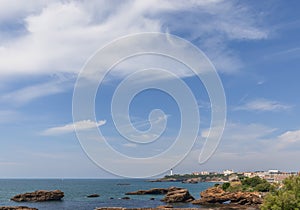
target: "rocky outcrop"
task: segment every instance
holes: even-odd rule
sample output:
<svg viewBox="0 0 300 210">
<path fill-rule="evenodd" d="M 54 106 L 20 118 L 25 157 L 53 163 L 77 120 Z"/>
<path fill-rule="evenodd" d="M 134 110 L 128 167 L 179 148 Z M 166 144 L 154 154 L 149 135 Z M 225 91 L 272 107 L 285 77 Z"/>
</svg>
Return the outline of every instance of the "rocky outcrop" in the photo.
<svg viewBox="0 0 300 210">
<path fill-rule="evenodd" d="M 187 179 L 183 181 L 182 182 L 182 183 L 195 184 L 196 184 L 202 180 L 199 178 L 190 178 L 192 179 Z"/>
<path fill-rule="evenodd" d="M 125 194 L 128 195 L 142 195 L 149 194 L 160 195 L 165 194 L 165 196 L 161 201 L 168 203 L 185 202 L 190 202 L 194 200 L 194 198 L 192 197 L 187 189 L 175 187 L 172 187 L 168 188 L 153 188 L 149 190 L 140 190 L 133 192 L 129 192 Z"/>
<path fill-rule="evenodd" d="M 168 192 L 165 196 L 161 201 L 168 203 L 186 202 L 190 202 L 194 200 L 195 200 L 190 194 L 188 190 L 186 189 L 172 189 L 168 191 Z"/>
<path fill-rule="evenodd" d="M 32 208 L 24 206 L 2 206 L 1 208 L 0 206 L 0 210 L 39 210 L 36 208 Z"/>
<path fill-rule="evenodd" d="M 25 202 L 30 201 L 34 202 L 53 201 L 57 201 L 61 200 L 64 196 L 64 194 L 63 192 L 59 190 L 50 191 L 42 190 L 38 190 L 40 191 L 31 192 L 14 196 L 14 197 L 10 199 L 17 202 Z"/>
<path fill-rule="evenodd" d="M 89 198 L 93 198 L 100 197 L 100 195 L 98 194 L 93 194 L 86 196 Z"/>
<path fill-rule="evenodd" d="M 191 203 L 196 204 L 206 205 L 211 204 L 221 204 L 225 202 L 230 202 L 230 204 L 245 205 L 257 205 L 262 203 L 263 199 L 262 199 L 260 194 L 256 192 L 227 192 L 222 189 L 218 187 L 212 187 L 200 193 L 201 197 L 199 200 L 196 200 Z"/>
<path fill-rule="evenodd" d="M 103 207 L 97 208 L 94 210 L 160 210 L 164 209 L 181 210 L 200 210 L 199 208 L 173 208 L 172 206 L 166 205 L 168 206 L 159 206 L 155 208 L 131 208 L 113 207 Z M 201 210 L 259 210 L 258 208 L 255 208 L 247 206 L 239 206 L 227 205 L 225 206 L 214 206 L 206 208 L 205 207 L 201 207 Z"/>
<path fill-rule="evenodd" d="M 161 205 L 163 206 L 158 206 L 155 208 L 160 209 L 171 209 L 174 207 L 171 205 Z"/>
<path fill-rule="evenodd" d="M 171 187 L 169 188 L 154 188 L 147 190 L 140 190 L 132 192 L 124 193 L 127 195 L 143 195 L 147 194 L 160 195 L 166 194 L 170 191 L 177 189 L 181 189 L 183 188 Z"/>
<path fill-rule="evenodd" d="M 149 180 L 149 182 L 181 182 L 185 179 L 181 178 L 180 179 L 174 178 L 158 178 L 160 179 L 153 180 Z"/>
</svg>

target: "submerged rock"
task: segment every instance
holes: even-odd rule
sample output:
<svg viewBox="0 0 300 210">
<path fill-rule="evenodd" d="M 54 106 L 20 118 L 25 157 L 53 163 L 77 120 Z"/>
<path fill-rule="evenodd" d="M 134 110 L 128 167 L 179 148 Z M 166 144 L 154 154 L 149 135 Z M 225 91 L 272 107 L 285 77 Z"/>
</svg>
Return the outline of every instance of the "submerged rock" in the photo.
<svg viewBox="0 0 300 210">
<path fill-rule="evenodd" d="M 10 199 L 17 202 L 25 202 L 30 201 L 34 202 L 53 201 L 57 201 L 61 200 L 64 196 L 64 194 L 63 192 L 59 190 L 50 191 L 42 190 L 38 190 L 40 191 L 31 192 L 14 196 L 14 197 Z"/>
<path fill-rule="evenodd" d="M 93 194 L 86 196 L 89 198 L 93 198 L 100 197 L 100 195 L 98 194 Z"/>
</svg>

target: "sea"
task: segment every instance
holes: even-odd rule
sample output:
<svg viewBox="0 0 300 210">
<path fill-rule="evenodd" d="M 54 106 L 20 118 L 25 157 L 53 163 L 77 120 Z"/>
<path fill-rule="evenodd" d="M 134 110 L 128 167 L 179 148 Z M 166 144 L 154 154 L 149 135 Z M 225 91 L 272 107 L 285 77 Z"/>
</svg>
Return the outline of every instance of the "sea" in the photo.
<svg viewBox="0 0 300 210">
<path fill-rule="evenodd" d="M 163 197 L 163 195 L 129 195 L 130 199 L 127 200 L 121 199 L 126 196 L 125 193 L 140 190 L 145 190 L 153 188 L 167 188 L 173 186 L 187 188 L 189 191 L 196 199 L 200 197 L 199 193 L 215 184 L 211 182 L 200 182 L 196 184 L 190 184 L 178 182 L 149 182 L 148 180 L 138 179 L 0 179 L 0 206 L 25 206 L 38 208 L 40 210 L 92 210 L 98 207 L 124 207 L 128 208 L 151 207 L 155 207 L 166 204 L 160 201 Z M 58 189 L 64 192 L 65 196 L 62 201 L 38 202 L 15 202 L 10 200 L 10 198 L 17 194 L 39 190 L 55 190 Z M 193 204 L 185 203 L 180 203 L 172 205 L 178 208 L 195 207 Z M 91 194 L 99 194 L 101 197 L 89 198 L 86 197 Z"/>
</svg>

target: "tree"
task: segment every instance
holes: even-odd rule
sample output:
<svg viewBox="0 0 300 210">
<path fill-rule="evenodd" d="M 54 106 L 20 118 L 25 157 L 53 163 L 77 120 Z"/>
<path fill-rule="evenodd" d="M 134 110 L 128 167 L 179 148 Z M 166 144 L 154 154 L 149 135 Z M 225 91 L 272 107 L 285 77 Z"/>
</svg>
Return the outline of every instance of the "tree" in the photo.
<svg viewBox="0 0 300 210">
<path fill-rule="evenodd" d="M 263 179 L 259 178 L 261 177 L 256 176 L 252 178 L 247 178 L 243 180 L 242 179 L 242 184 L 246 186 L 252 187 L 256 187 L 257 185 L 266 183 L 267 181 Z"/>
<path fill-rule="evenodd" d="M 291 176 L 283 181 L 283 186 L 279 189 L 273 193 L 268 194 L 265 198 L 263 203 L 261 207 L 262 210 L 300 210 L 300 176 Z"/>
</svg>

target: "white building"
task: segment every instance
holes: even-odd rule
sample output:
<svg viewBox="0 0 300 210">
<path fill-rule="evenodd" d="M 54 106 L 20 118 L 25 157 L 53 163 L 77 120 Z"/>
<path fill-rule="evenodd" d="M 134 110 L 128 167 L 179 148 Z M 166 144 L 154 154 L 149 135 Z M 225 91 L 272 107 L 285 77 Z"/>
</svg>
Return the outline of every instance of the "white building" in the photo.
<svg viewBox="0 0 300 210">
<path fill-rule="evenodd" d="M 211 173 L 207 171 L 202 171 L 200 172 L 194 172 L 191 174 L 196 175 L 208 175 Z"/>
<path fill-rule="evenodd" d="M 254 173 L 250 172 L 245 172 L 242 174 L 246 177 L 250 178 L 254 176 Z"/>
<path fill-rule="evenodd" d="M 279 170 L 268 170 L 268 173 L 271 174 L 278 174 L 279 172 Z"/>
<path fill-rule="evenodd" d="M 234 171 L 232 170 L 224 170 L 223 173 L 226 177 L 227 176 L 234 173 Z"/>
</svg>

